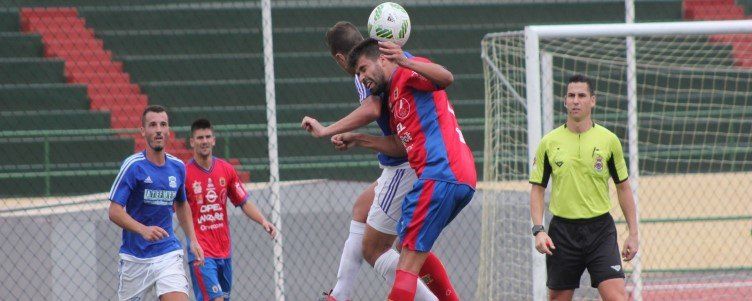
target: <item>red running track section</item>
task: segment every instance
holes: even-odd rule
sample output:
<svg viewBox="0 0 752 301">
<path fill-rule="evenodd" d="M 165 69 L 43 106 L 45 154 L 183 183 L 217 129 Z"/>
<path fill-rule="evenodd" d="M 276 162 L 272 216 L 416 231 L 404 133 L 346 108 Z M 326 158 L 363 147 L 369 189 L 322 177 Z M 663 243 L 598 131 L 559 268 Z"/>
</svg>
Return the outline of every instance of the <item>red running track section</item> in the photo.
<svg viewBox="0 0 752 301">
<path fill-rule="evenodd" d="M 123 63 L 113 60 L 112 52 L 105 49 L 104 42 L 96 37 L 94 29 L 87 27 L 85 19 L 79 16 L 76 8 L 62 7 L 48 7 L 44 8 L 22 8 L 20 14 L 21 31 L 25 33 L 35 33 L 40 35 L 44 46 L 44 57 L 63 59 L 65 66 L 64 73 L 68 83 L 86 84 L 91 110 L 110 112 L 111 127 L 117 129 L 139 127 L 141 114 L 148 104 L 148 96 L 141 92 L 140 87 L 132 82 L 130 76 L 123 68 Z M 176 138 L 175 133 L 169 133 L 173 136 L 166 147 L 170 153 L 184 161 L 190 160 L 193 152 L 187 148 L 185 140 Z M 140 134 L 127 134 L 135 140 L 135 151 L 139 151 L 147 147 L 145 140 Z M 250 179 L 249 172 L 238 172 L 242 180 L 247 183 Z M 240 165 L 237 159 L 227 160 L 234 165 Z"/>
</svg>

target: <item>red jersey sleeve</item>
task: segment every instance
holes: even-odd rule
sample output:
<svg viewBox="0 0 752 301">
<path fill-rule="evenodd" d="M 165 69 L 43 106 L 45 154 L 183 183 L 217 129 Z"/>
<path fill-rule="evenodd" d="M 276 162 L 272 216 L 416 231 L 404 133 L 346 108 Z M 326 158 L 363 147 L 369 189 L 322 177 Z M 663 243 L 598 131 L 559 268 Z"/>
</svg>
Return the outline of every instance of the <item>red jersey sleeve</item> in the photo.
<svg viewBox="0 0 752 301">
<path fill-rule="evenodd" d="M 442 89 L 425 77 L 414 71 L 410 69 L 406 68 L 402 68 L 401 72 L 404 72 L 404 76 L 406 77 L 405 84 L 406 87 L 410 87 L 416 90 L 425 91 L 436 91 Z M 432 63 L 429 59 L 421 57 L 414 57 L 410 59 L 412 60 L 427 63 Z"/>
<path fill-rule="evenodd" d="M 229 170 L 231 175 L 228 187 L 228 195 L 231 201 L 236 207 L 244 204 L 248 200 L 249 195 L 245 189 L 239 178 L 235 169 L 231 166 L 229 166 Z"/>
</svg>

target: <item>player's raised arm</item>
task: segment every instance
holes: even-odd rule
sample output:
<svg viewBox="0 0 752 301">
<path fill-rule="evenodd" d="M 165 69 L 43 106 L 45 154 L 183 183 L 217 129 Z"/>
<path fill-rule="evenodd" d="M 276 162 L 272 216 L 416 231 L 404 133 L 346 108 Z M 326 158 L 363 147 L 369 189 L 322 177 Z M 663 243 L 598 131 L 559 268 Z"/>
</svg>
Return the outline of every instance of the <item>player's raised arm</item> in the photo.
<svg viewBox="0 0 752 301">
<path fill-rule="evenodd" d="M 318 138 L 352 131 L 367 125 L 379 118 L 381 113 L 381 101 L 379 97 L 375 96 L 371 96 L 362 101 L 361 105 L 349 114 L 331 125 L 327 126 L 323 126 L 314 118 L 307 116 L 302 119 L 301 127 L 307 131 L 313 136 Z"/>
<path fill-rule="evenodd" d="M 368 148 L 386 155 L 396 157 L 403 157 L 407 155 L 405 148 L 396 135 L 386 136 L 377 136 L 359 133 L 344 133 L 333 136 L 331 140 L 336 149 L 344 151 L 356 146 L 361 147 Z"/>
<path fill-rule="evenodd" d="M 408 59 L 404 54 L 400 46 L 391 42 L 379 42 L 379 49 L 384 57 L 394 62 L 400 66 L 410 69 L 416 72 L 429 80 L 441 89 L 443 89 L 449 86 L 453 83 L 453 74 L 444 67 L 438 64 L 430 62 Z"/>
</svg>

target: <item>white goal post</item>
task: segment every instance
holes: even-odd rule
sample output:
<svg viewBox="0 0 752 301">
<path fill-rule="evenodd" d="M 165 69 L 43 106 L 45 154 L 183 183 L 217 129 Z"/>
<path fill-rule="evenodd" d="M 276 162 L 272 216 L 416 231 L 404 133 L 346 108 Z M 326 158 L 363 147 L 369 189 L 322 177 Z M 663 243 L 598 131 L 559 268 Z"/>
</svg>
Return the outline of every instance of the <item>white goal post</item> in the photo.
<svg viewBox="0 0 752 301">
<path fill-rule="evenodd" d="M 483 40 L 482 58 L 486 83 L 486 144 L 484 152 L 484 181 L 526 181 L 526 173 L 532 166 L 532 160 L 542 135 L 551 130 L 555 119 L 554 99 L 561 99 L 561 94 L 553 92 L 555 85 L 561 89 L 561 80 L 553 81 L 554 73 L 560 78 L 568 72 L 594 73 L 604 85 L 619 81 L 634 81 L 637 77 L 635 65 L 627 66 L 629 61 L 641 63 L 632 56 L 652 57 L 650 61 L 642 62 L 642 68 L 663 67 L 690 72 L 698 70 L 713 70 L 733 83 L 734 77 L 743 73 L 742 84 L 750 70 L 718 63 L 718 59 L 693 49 L 701 49 L 709 36 L 752 33 L 752 20 L 732 21 L 672 22 L 625 24 L 600 24 L 529 26 L 521 32 L 490 33 Z M 636 203 L 640 169 L 638 151 L 640 127 L 638 108 L 642 100 L 636 84 L 630 84 L 624 89 L 607 90 L 607 95 L 624 95 L 626 110 L 607 108 L 605 112 L 617 116 L 612 120 L 623 120 L 626 144 L 632 188 Z M 482 252 L 479 275 L 478 297 L 490 300 L 520 298 L 518 294 L 509 295 L 500 291 L 508 287 L 493 284 L 504 276 L 489 270 L 497 267 L 488 261 L 501 260 L 495 252 L 502 252 L 490 241 L 508 233 L 493 233 L 501 228 L 492 215 L 484 212 Z M 532 283 L 529 299 L 546 300 L 547 290 L 545 284 L 545 257 L 534 250 L 532 237 L 528 233 L 531 265 L 530 279 Z M 582 54 L 567 51 L 568 43 L 576 39 L 591 39 L 591 44 L 576 44 L 572 47 L 584 51 L 603 52 L 602 56 L 590 56 L 585 63 L 563 61 L 555 71 L 550 53 L 556 53 L 565 60 Z M 642 290 L 641 264 L 639 255 L 632 264 L 630 294 L 634 300 L 641 300 Z M 628 49 L 624 44 L 625 37 L 647 37 L 646 43 L 657 48 L 645 48 L 647 53 L 622 51 Z M 655 82 L 655 89 L 666 95 L 689 94 L 687 87 L 673 87 L 670 79 L 664 86 Z M 679 135 L 681 131 L 665 130 L 662 124 L 646 130 L 658 136 L 668 134 Z M 513 118 L 515 112 L 526 118 L 525 128 L 502 119 Z M 646 163 L 660 171 L 651 174 L 671 174 L 666 167 L 658 167 L 660 163 Z M 673 59 L 672 47 L 690 49 L 683 53 L 675 54 L 681 59 Z M 718 107 L 722 109 L 735 109 L 728 101 L 720 101 Z M 690 38 L 673 39 L 672 36 L 683 37 L 703 36 L 703 43 Z M 553 46 L 541 44 L 549 40 L 567 40 Z M 606 78 L 611 74 L 622 74 L 627 77 Z M 701 81 L 709 77 L 702 75 L 690 79 Z M 688 173 L 707 172 L 700 169 L 684 171 Z M 620 65 L 617 71 L 611 70 L 609 65 Z M 621 57 L 613 58 L 607 56 L 618 52 Z M 505 143 L 518 143 L 515 147 L 506 147 Z M 521 53 L 505 53 L 505 51 L 525 51 Z M 642 84 L 654 84 L 643 78 Z M 662 55 L 667 62 L 657 62 Z M 725 135 L 722 129 L 715 135 Z M 529 215 L 513 218 L 527 218 L 529 224 Z M 635 42 L 639 50 L 641 40 Z M 746 161 L 737 166 L 748 166 Z M 487 210 L 504 210 L 491 207 Z M 641 239 L 649 234 L 642 232 Z M 731 166 L 730 171 L 740 170 Z M 522 153 L 521 146 L 528 152 Z M 654 71 L 658 74 L 666 71 Z M 679 98 L 673 104 L 680 103 Z"/>
</svg>

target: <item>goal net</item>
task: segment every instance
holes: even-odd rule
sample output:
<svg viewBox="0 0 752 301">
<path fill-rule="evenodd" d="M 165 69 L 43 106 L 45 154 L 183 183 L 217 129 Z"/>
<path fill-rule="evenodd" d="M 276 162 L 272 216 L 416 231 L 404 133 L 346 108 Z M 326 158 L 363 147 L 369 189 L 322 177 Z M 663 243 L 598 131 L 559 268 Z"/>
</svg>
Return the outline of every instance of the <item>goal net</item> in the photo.
<svg viewBox="0 0 752 301">
<path fill-rule="evenodd" d="M 497 198 L 484 203 L 478 297 L 485 300 L 520 300 L 537 299 L 546 294 L 544 258 L 532 250 L 528 199 L 504 197 L 506 191 L 530 191 L 527 182 L 531 151 L 535 151 L 540 137 L 566 120 L 563 102 L 568 77 L 576 73 L 585 74 L 593 80 L 598 101 L 592 115 L 594 122 L 608 128 L 620 138 L 630 170 L 630 179 L 639 204 L 640 256 L 631 263 L 625 263 L 628 291 L 634 299 L 681 300 L 709 298 L 721 295 L 736 299 L 752 298 L 752 268 L 749 195 L 752 191 L 752 39 L 741 27 L 751 28 L 748 21 L 688 23 L 580 26 L 539 26 L 525 31 L 489 34 L 482 42 L 486 103 L 486 125 L 484 157 L 484 177 L 500 193 L 485 195 Z M 612 213 L 617 223 L 620 247 L 627 235 L 626 225 L 612 187 Z M 635 72 L 628 72 L 626 33 L 635 34 Z M 586 271 L 577 294 L 580 299 L 598 298 L 597 291 L 592 288 Z M 630 87 L 635 94 L 633 116 L 629 109 Z"/>
</svg>

